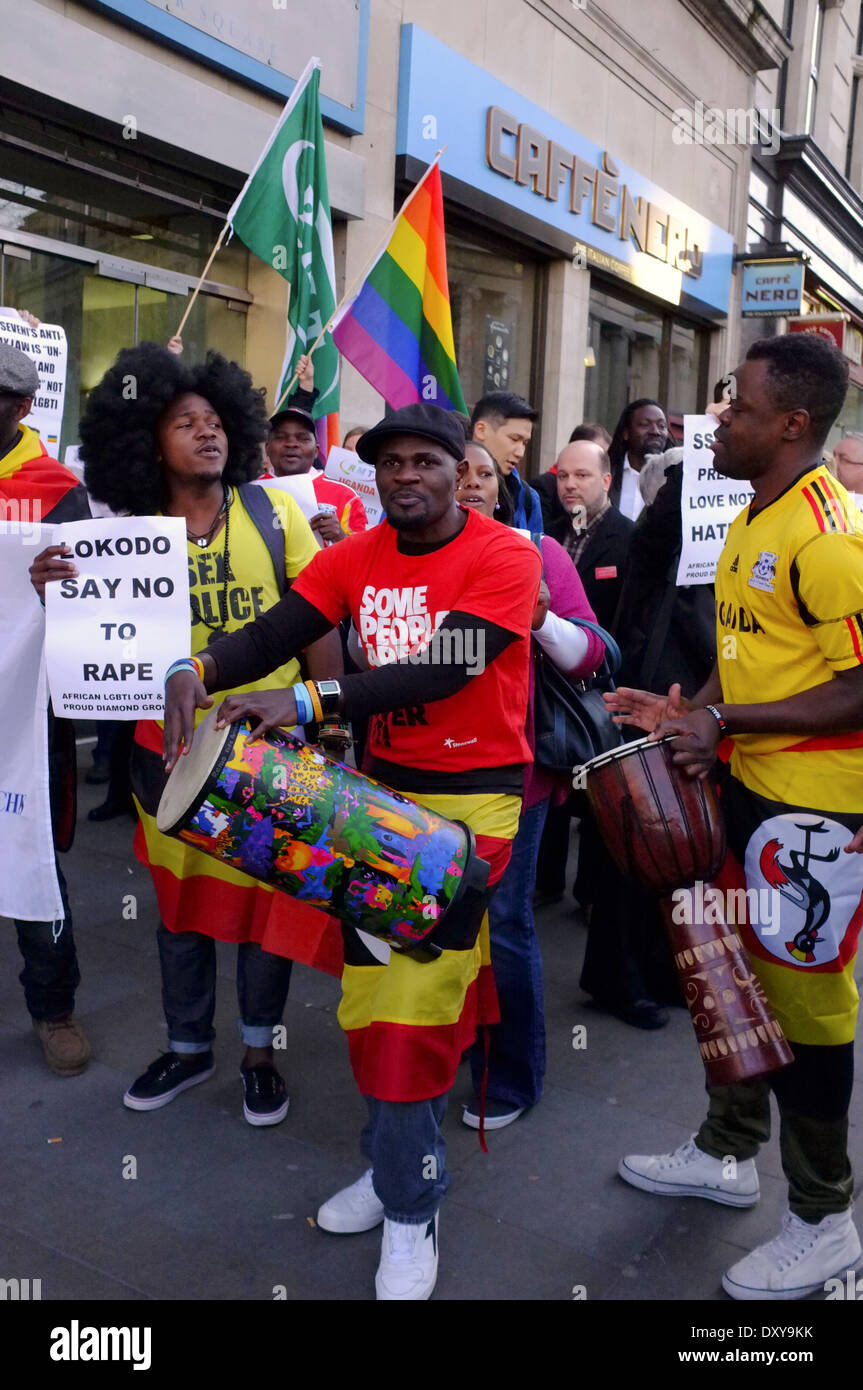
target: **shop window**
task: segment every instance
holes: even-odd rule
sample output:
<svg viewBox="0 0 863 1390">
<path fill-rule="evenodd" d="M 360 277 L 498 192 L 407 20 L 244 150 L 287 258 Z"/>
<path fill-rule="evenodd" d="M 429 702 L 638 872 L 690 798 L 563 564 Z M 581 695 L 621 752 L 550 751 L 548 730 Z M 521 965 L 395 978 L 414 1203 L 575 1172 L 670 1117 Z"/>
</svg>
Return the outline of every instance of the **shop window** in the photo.
<svg viewBox="0 0 863 1390">
<path fill-rule="evenodd" d="M 511 390 L 531 401 L 535 391 L 535 349 L 538 264 L 515 249 L 509 253 L 447 228 L 447 263 L 456 357 L 462 389 L 469 408 L 488 390 Z"/>
<path fill-rule="evenodd" d="M 599 422 L 612 432 L 626 404 L 644 396 L 660 401 L 670 420 L 703 409 L 706 386 L 706 331 L 686 323 L 672 313 L 603 289 L 598 282 L 591 290 L 589 304 L 589 340 L 586 355 L 586 376 L 584 418 Z"/>
<path fill-rule="evenodd" d="M 587 355 L 595 364 L 587 368 L 584 417 L 603 424 L 611 433 L 628 401 L 641 397 L 659 398 L 663 330 L 662 318 L 651 310 L 631 304 L 616 296 L 591 290 L 589 310 L 589 341 L 592 352 Z"/>
<path fill-rule="evenodd" d="M 164 343 L 174 334 L 185 307 L 187 297 L 99 274 L 95 266 L 59 255 L 16 247 L 0 256 L 0 305 L 28 311 L 44 322 L 58 323 L 65 329 L 68 343 L 67 376 L 60 458 L 68 445 L 78 443 L 78 424 L 89 394 L 122 348 L 147 340 Z M 235 360 L 243 361 L 245 348 L 245 314 L 231 309 L 226 299 L 202 292 L 197 299 L 183 333 L 187 358 L 198 361 L 210 347 Z"/>
</svg>

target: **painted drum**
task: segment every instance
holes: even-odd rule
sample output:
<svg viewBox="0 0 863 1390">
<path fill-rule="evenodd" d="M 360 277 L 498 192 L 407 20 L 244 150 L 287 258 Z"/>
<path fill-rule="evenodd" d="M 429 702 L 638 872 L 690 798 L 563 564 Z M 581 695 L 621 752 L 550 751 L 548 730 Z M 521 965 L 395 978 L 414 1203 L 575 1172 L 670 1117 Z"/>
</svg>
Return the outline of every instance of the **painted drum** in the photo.
<svg viewBox="0 0 863 1390">
<path fill-rule="evenodd" d="M 700 1053 L 710 1085 L 728 1085 L 770 1072 L 790 1063 L 794 1058 L 735 929 L 715 919 L 714 895 L 706 893 L 712 878 L 720 871 L 725 855 L 725 831 L 713 784 L 682 774 L 673 762 L 673 734 L 661 740 L 639 739 L 589 761 L 578 771 L 598 827 L 608 849 L 622 871 L 658 893 L 667 936 L 693 1022 Z M 689 913 L 689 920 L 678 921 L 671 894 L 698 881 L 705 885 L 702 895 L 690 894 L 692 902 L 711 902 L 710 921 L 703 909 Z"/>
<path fill-rule="evenodd" d="M 156 817 L 159 830 L 280 891 L 336 916 L 343 924 L 383 938 L 394 948 L 428 961 L 445 949 L 468 949 L 476 938 L 485 904 L 489 865 L 477 856 L 472 831 L 462 823 L 449 821 L 279 729 L 251 742 L 247 721 L 217 731 L 215 707 L 197 729 L 189 754 L 180 757 L 167 782 Z"/>
</svg>

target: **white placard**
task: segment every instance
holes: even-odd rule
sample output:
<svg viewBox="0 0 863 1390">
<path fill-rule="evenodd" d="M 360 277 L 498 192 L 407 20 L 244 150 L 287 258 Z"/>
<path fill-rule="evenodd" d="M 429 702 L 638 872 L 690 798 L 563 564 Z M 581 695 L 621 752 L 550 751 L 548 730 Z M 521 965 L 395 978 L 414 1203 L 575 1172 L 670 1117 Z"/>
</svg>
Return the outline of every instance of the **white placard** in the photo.
<svg viewBox="0 0 863 1390">
<path fill-rule="evenodd" d="M 48 679 L 55 713 L 75 718 L 124 719 L 161 717 L 164 707 L 164 674 L 169 664 L 190 651 L 190 614 L 186 528 L 182 517 L 132 517 L 68 523 L 55 528 L 54 544 L 65 543 L 72 549 L 78 576 L 46 585 Z"/>
<path fill-rule="evenodd" d="M 683 477 L 681 495 L 682 546 L 677 575 L 677 585 L 709 584 L 713 581 L 729 525 L 743 508 L 748 506 L 754 494 L 748 482 L 729 479 L 716 471 L 714 455 L 710 447 L 718 424 L 712 415 L 684 415 Z"/>
<path fill-rule="evenodd" d="M 34 559 L 34 545 L 26 529 L 4 521 L 0 527 L 0 650 L 0 725 L 6 732 L 0 800 L 0 916 L 53 923 L 63 918 L 51 830 L 47 740 L 47 686 L 44 661 L 44 616 L 36 594 L 31 585 L 28 570 Z M 50 544 L 51 527 L 43 527 L 40 544 Z"/>
<path fill-rule="evenodd" d="M 0 342 L 19 348 L 34 360 L 38 370 L 40 381 L 40 393 L 34 400 L 32 410 L 22 423 L 37 431 L 47 452 L 56 458 L 60 440 L 65 393 L 67 365 L 67 340 L 65 331 L 60 325 L 42 323 L 38 328 L 33 328 L 12 308 L 0 308 Z"/>
<path fill-rule="evenodd" d="M 376 525 L 383 516 L 383 510 L 378 492 L 374 465 L 366 463 L 353 451 L 334 446 L 329 451 L 324 472 L 326 477 L 349 486 L 362 499 L 369 527 Z"/>
<path fill-rule="evenodd" d="M 258 485 L 266 489 L 274 489 L 286 492 L 294 498 L 307 520 L 319 512 L 320 507 L 315 495 L 312 474 L 308 473 L 289 475 L 255 480 Z"/>
</svg>

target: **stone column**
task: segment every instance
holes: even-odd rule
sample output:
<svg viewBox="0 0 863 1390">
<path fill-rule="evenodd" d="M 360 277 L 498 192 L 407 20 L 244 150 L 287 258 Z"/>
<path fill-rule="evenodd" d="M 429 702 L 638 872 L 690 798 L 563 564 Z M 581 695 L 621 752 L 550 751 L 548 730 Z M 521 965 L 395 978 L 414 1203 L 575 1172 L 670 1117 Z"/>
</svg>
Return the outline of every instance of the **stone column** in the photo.
<svg viewBox="0 0 863 1390">
<path fill-rule="evenodd" d="M 550 263 L 547 282 L 546 325 L 543 383 L 541 456 L 534 459 L 534 468 L 540 472 L 549 470 L 574 427 L 582 420 L 585 382 L 585 356 L 588 346 L 588 305 L 590 282 L 589 271 L 566 257 Z"/>
</svg>

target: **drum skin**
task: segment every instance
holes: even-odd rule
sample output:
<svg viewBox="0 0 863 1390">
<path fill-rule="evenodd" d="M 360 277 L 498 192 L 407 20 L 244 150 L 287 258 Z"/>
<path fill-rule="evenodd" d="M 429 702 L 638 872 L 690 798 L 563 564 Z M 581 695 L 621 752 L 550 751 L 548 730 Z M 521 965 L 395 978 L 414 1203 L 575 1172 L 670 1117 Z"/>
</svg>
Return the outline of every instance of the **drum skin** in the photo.
<svg viewBox="0 0 863 1390">
<path fill-rule="evenodd" d="M 586 765 L 586 792 L 598 826 L 611 855 L 623 871 L 659 894 L 666 932 L 692 1019 L 700 1052 L 710 1085 L 728 1085 L 767 1073 L 790 1063 L 794 1057 L 733 926 L 707 921 L 694 910 L 697 902 L 715 901 L 708 890 L 725 857 L 724 827 L 714 789 L 708 781 L 685 776 L 674 766 L 670 739 L 652 743 L 642 739 Z M 702 895 L 689 894 L 692 910 L 680 914 L 671 895 L 680 888 L 691 888 L 699 880 L 705 885 Z"/>
<path fill-rule="evenodd" d="M 384 938 L 394 947 L 433 960 L 443 947 L 466 948 L 475 938 L 481 916 L 469 911 L 451 915 L 454 905 L 481 898 L 489 866 L 476 857 L 472 833 L 466 826 L 445 819 L 396 792 L 325 756 L 320 750 L 278 729 L 249 742 L 249 723 L 231 725 L 221 751 L 179 820 L 164 825 L 165 790 L 159 816 L 159 827 L 189 845 L 270 886 L 338 917 L 345 924 Z"/>
</svg>

